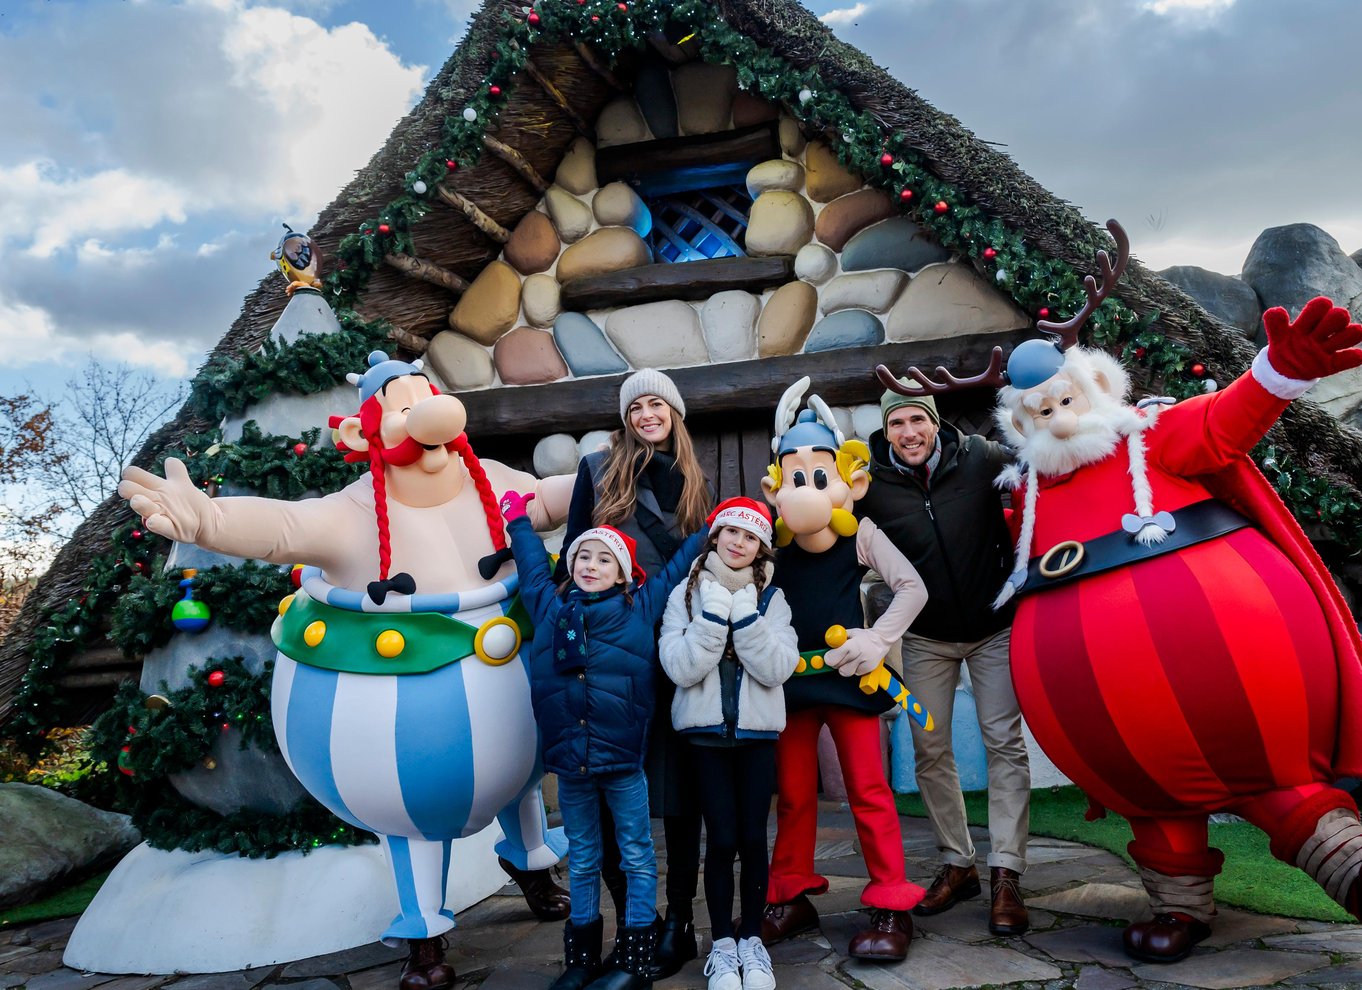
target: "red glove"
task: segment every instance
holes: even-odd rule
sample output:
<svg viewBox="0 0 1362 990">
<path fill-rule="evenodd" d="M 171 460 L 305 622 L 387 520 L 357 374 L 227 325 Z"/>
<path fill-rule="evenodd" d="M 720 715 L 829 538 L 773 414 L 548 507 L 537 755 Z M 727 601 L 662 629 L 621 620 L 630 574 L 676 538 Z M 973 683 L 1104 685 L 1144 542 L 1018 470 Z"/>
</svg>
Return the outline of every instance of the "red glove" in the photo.
<svg viewBox="0 0 1362 990">
<path fill-rule="evenodd" d="M 1351 323 L 1348 311 L 1324 297 L 1316 297 L 1306 304 L 1295 321 L 1291 323 L 1285 309 L 1276 306 L 1264 312 L 1263 321 L 1268 340 L 1267 358 L 1273 369 L 1287 378 L 1304 381 L 1326 377 L 1362 365 L 1362 350 L 1355 345 L 1362 343 L 1362 325 Z"/>
<path fill-rule="evenodd" d="M 504 518 L 509 522 L 527 516 L 527 504 L 536 498 L 534 492 L 523 495 L 514 491 L 507 491 L 502 496 L 499 505 Z"/>
</svg>

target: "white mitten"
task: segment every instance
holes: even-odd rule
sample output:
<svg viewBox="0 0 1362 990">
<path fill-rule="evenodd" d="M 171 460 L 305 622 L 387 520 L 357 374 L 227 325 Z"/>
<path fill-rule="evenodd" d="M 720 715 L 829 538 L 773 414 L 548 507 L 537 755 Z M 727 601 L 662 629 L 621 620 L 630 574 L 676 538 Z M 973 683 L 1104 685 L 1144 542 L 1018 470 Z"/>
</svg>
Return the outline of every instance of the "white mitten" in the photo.
<svg viewBox="0 0 1362 990">
<path fill-rule="evenodd" d="M 863 628 L 852 628 L 847 631 L 847 642 L 825 654 L 825 662 L 836 669 L 844 676 L 861 676 L 874 670 L 887 653 L 887 648 L 878 635 L 871 630 Z"/>
<path fill-rule="evenodd" d="M 699 597 L 702 611 L 722 622 L 728 622 L 733 602 L 733 596 L 729 591 L 715 581 L 707 580 L 702 580 L 699 586 Z"/>
<path fill-rule="evenodd" d="M 749 584 L 732 593 L 730 618 L 732 622 L 736 623 L 753 615 L 758 611 L 758 598 L 755 586 Z"/>
</svg>

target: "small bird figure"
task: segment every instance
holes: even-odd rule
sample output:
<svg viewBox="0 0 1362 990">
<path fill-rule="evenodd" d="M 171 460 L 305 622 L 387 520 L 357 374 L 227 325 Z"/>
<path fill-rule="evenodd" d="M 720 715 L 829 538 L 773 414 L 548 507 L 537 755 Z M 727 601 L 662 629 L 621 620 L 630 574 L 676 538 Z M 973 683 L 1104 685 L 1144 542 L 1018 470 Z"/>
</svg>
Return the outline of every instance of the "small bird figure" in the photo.
<svg viewBox="0 0 1362 990">
<path fill-rule="evenodd" d="M 295 232 L 286 222 L 283 226 L 286 232 L 281 238 L 277 248 L 269 255 L 289 282 L 286 292 L 291 296 L 297 288 L 321 289 L 323 283 L 317 274 L 322 257 L 320 249 L 307 234 Z"/>
</svg>

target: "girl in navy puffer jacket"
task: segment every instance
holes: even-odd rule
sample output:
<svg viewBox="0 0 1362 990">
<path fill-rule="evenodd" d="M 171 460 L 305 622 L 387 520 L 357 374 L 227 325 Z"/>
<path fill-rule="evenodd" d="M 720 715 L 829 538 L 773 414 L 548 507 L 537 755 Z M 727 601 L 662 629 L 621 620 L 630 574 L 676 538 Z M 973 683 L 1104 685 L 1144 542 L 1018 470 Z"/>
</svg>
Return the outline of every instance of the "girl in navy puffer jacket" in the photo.
<svg viewBox="0 0 1362 990">
<path fill-rule="evenodd" d="M 545 769 L 559 776 L 559 801 L 569 842 L 569 872 L 572 914 L 565 928 L 566 970 L 549 990 L 643 990 L 651 985 L 657 876 L 643 763 L 654 705 L 655 630 L 672 588 L 684 577 L 703 544 L 703 533 L 692 535 L 659 574 L 647 579 L 634 560 L 634 539 L 612 527 L 599 527 L 580 533 L 566 552 L 570 581 L 555 587 L 547 553 L 523 511 L 527 498 L 508 491 L 501 501 L 520 578 L 520 595 L 536 627 L 530 651 L 532 702 L 539 728 Z M 602 797 L 612 812 L 627 885 L 626 913 L 616 938 L 615 967 L 599 976 L 602 920 L 599 913 L 601 840 L 599 807 Z"/>
</svg>

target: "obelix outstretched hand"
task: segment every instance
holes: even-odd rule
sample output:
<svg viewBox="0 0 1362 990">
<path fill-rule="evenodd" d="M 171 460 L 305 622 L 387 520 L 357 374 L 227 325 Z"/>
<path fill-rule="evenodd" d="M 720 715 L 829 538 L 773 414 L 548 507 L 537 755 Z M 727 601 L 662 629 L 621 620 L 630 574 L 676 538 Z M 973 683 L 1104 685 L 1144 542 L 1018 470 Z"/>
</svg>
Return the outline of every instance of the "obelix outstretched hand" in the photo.
<svg viewBox="0 0 1362 990">
<path fill-rule="evenodd" d="M 1305 305 L 1294 322 L 1290 321 L 1287 311 L 1281 307 L 1273 307 L 1264 313 L 1263 322 L 1268 340 L 1268 360 L 1274 370 L 1287 378 L 1304 381 L 1327 377 L 1362 365 L 1362 350 L 1355 346 L 1362 342 L 1362 325 L 1351 323 L 1348 311 L 1324 297 L 1316 297 Z"/>
<path fill-rule="evenodd" d="M 215 517 L 212 499 L 191 480 L 184 462 L 176 458 L 167 458 L 164 465 L 166 476 L 161 478 L 141 468 L 130 466 L 124 469 L 117 491 L 120 496 L 127 499 L 132 510 L 143 518 L 145 527 L 153 532 L 178 542 L 196 544 L 211 531 Z"/>
</svg>

